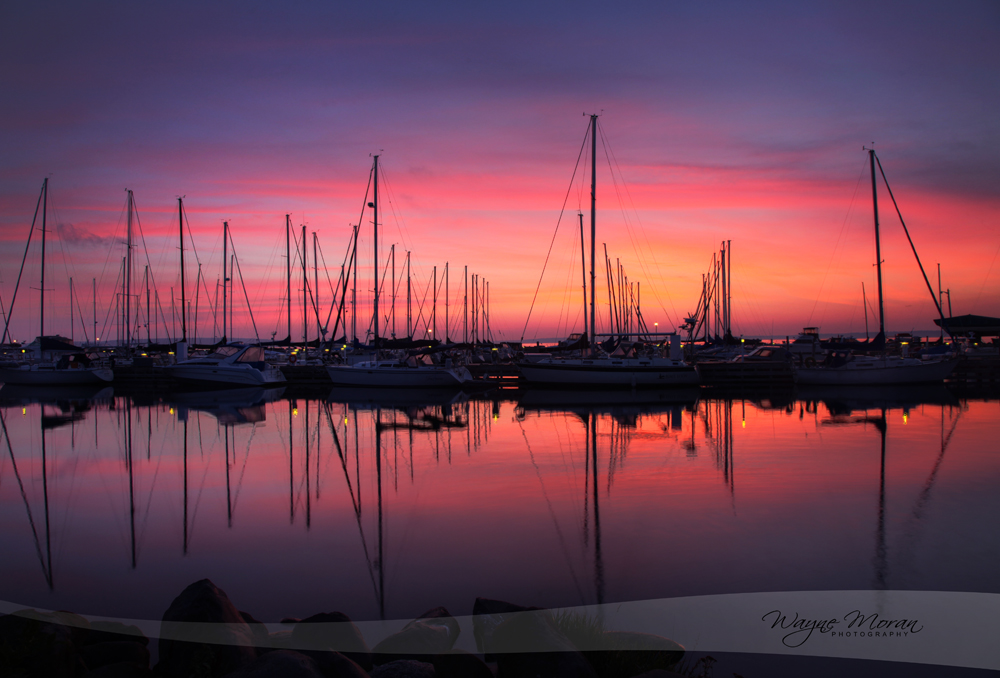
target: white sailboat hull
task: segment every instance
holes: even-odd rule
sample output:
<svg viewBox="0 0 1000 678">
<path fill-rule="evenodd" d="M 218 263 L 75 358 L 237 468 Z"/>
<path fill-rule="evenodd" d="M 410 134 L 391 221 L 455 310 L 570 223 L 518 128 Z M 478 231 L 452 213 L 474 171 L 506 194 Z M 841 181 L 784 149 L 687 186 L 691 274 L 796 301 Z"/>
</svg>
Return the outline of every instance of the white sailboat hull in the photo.
<svg viewBox="0 0 1000 678">
<path fill-rule="evenodd" d="M 914 384 L 919 383 L 942 382 L 948 377 L 957 364 L 957 359 L 952 359 L 937 361 L 922 361 L 914 359 L 884 358 L 859 359 L 838 367 L 829 367 L 823 366 L 798 368 L 796 375 L 796 382 L 801 384 L 848 385 Z"/>
<path fill-rule="evenodd" d="M 18 368 L 0 368 L 0 383 L 35 386 L 50 386 L 104 384 L 113 381 L 113 373 L 111 369 L 105 368 L 95 368 L 57 369 L 51 366 L 35 364 L 30 366 L 26 365 Z"/>
<path fill-rule="evenodd" d="M 279 369 L 269 365 L 263 371 L 248 365 L 222 365 L 216 366 L 178 364 L 164 368 L 164 372 L 167 376 L 180 381 L 210 384 L 241 386 L 262 386 L 283 384 L 286 380 L 284 376 Z"/>
<path fill-rule="evenodd" d="M 640 387 L 684 385 L 698 384 L 699 378 L 694 368 L 680 361 L 662 359 L 576 360 L 544 360 L 534 363 L 520 363 L 521 374 L 529 385 L 550 386 L 573 386 Z"/>
<path fill-rule="evenodd" d="M 352 365 L 337 365 L 327 366 L 327 371 L 334 385 L 339 386 L 386 387 L 407 388 L 431 388 L 460 386 L 472 380 L 471 374 L 465 367 L 452 367 L 424 366 L 416 367 L 382 364 L 376 366 L 369 362 Z"/>
</svg>

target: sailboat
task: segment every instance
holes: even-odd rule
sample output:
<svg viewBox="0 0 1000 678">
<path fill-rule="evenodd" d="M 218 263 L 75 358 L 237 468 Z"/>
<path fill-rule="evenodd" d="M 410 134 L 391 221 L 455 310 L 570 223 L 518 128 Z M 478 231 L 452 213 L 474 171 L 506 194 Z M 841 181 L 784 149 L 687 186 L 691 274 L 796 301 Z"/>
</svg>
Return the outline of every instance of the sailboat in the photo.
<svg viewBox="0 0 1000 678">
<path fill-rule="evenodd" d="M 45 257 L 48 178 L 44 178 L 39 198 L 42 214 L 41 243 L 40 322 L 40 330 L 38 338 L 23 349 L 29 361 L 18 365 L 7 365 L 0 367 L 0 382 L 7 384 L 48 386 L 53 385 L 74 385 L 101 384 L 113 381 L 113 373 L 111 369 L 94 365 L 90 356 L 82 349 L 63 337 L 45 335 Z M 7 315 L 3 338 L 7 339 L 11 314 Z M 37 204 L 31 230 L 33 231 L 38 214 Z M 11 313 L 17 293 L 16 289 L 11 304 Z M 28 246 L 32 236 L 29 231 Z"/>
<path fill-rule="evenodd" d="M 595 273 L 594 268 L 596 232 L 596 167 L 597 115 L 590 115 L 591 151 L 591 251 L 589 317 L 589 330 L 585 337 L 590 339 L 591 356 L 574 359 L 546 358 L 534 362 L 523 361 L 518 364 L 522 375 L 528 385 L 565 387 L 582 386 L 607 387 L 658 387 L 697 384 L 699 379 L 694 367 L 684 362 L 680 355 L 679 336 L 674 335 L 669 357 L 620 355 L 598 356 L 594 354 L 595 325 Z"/>
<path fill-rule="evenodd" d="M 373 320 L 375 355 L 373 360 L 350 364 L 328 365 L 326 369 L 334 386 L 346 386 L 412 388 L 451 387 L 462 385 L 472 381 L 472 374 L 463 366 L 441 365 L 433 362 L 429 356 L 411 356 L 405 359 L 379 359 L 379 347 L 382 342 L 379 336 L 379 300 L 378 277 L 379 264 L 378 247 L 378 155 L 375 155 L 372 169 L 373 183 L 373 201 L 366 204 L 373 210 L 374 238 L 374 263 L 375 277 L 373 311 Z"/>
<path fill-rule="evenodd" d="M 867 149 L 869 156 L 872 186 L 878 287 L 879 333 L 873 342 L 883 347 L 879 356 L 861 356 L 842 351 L 830 351 L 821 365 L 800 367 L 797 371 L 795 380 L 801 384 L 846 385 L 870 385 L 942 382 L 953 371 L 959 359 L 925 360 L 886 355 L 884 348 L 885 329 L 879 230 L 876 172 L 875 168 L 876 158 L 874 149 Z"/>
</svg>

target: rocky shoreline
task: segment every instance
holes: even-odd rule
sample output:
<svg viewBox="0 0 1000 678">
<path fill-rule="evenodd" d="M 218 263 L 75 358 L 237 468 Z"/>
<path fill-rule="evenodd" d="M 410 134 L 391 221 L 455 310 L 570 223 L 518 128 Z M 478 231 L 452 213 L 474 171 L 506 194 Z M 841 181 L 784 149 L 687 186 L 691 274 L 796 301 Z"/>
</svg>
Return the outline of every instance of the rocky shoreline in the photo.
<svg viewBox="0 0 1000 678">
<path fill-rule="evenodd" d="M 685 649 L 669 639 L 648 634 L 604 630 L 598 622 L 584 617 L 477 597 L 471 616 L 477 653 L 454 648 L 462 626 L 444 607 L 433 608 L 370 647 L 359 627 L 341 612 L 319 613 L 304 619 L 283 619 L 290 629 L 273 632 L 247 612 L 241 612 L 215 584 L 206 579 L 193 583 L 177 596 L 163 615 L 156 647 L 158 661 L 151 666 L 150 641 L 137 626 L 112 621 L 90 621 L 75 613 L 23 610 L 0 617 L 0 675 L 105 678 L 480 678 L 667 678 L 693 674 L 692 668 L 679 668 Z"/>
</svg>

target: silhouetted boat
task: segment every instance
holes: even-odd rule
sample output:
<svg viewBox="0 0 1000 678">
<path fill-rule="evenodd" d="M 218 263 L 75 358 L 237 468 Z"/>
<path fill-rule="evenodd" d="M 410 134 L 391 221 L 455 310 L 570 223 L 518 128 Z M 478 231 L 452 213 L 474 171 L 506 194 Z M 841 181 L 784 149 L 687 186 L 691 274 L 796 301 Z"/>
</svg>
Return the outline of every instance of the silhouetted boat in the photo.
<svg viewBox="0 0 1000 678">
<path fill-rule="evenodd" d="M 853 385 L 901 384 L 931 382 L 942 382 L 952 371 L 957 364 L 957 358 L 930 360 L 887 356 L 884 351 L 884 322 L 881 261 L 875 166 L 876 160 L 874 149 L 869 149 L 876 248 L 876 260 L 878 275 L 879 332 L 874 342 L 882 338 L 881 356 L 857 356 L 851 353 L 837 351 L 829 353 L 821 364 L 801 366 L 796 373 L 796 382 L 804 384 Z"/>
<path fill-rule="evenodd" d="M 326 368 L 331 380 L 335 386 L 346 386 L 412 388 L 459 387 L 472 381 L 472 376 L 468 369 L 463 366 L 450 367 L 434 364 L 427 356 L 411 356 L 405 359 L 396 359 L 359 362 L 351 365 L 330 365 Z"/>
<path fill-rule="evenodd" d="M 464 367 L 454 367 L 435 363 L 427 356 L 411 356 L 405 359 L 379 359 L 379 350 L 385 340 L 379 337 L 379 291 L 376 283 L 373 305 L 373 318 L 375 359 L 356 363 L 327 366 L 327 371 L 334 386 L 345 386 L 410 388 L 457 387 L 472 380 L 472 374 Z M 373 201 L 367 204 L 373 211 L 375 251 L 378 252 L 378 154 L 373 161 Z M 379 264 L 376 256 L 375 265 L 376 272 Z"/>
<path fill-rule="evenodd" d="M 79 347 L 62 337 L 45 335 L 45 253 L 47 210 L 47 194 L 48 178 L 43 180 L 39 202 L 42 212 L 40 305 L 39 318 L 40 330 L 37 340 L 24 348 L 23 354 L 30 360 L 25 363 L 0 366 L 0 381 L 6 384 L 33 385 L 41 386 L 103 384 L 113 380 L 113 373 L 110 369 L 93 365 L 90 357 Z M 5 325 L 3 339 L 7 339 L 10 321 L 17 292 L 16 287 Z M 29 245 L 38 213 L 38 204 L 27 241 Z"/>
<path fill-rule="evenodd" d="M 596 169 L 597 115 L 591 115 L 589 131 L 591 135 L 591 219 L 590 324 L 589 331 L 581 334 L 577 339 L 582 351 L 585 346 L 590 346 L 590 356 L 570 359 L 545 358 L 534 361 L 524 361 L 519 363 L 522 376 L 529 385 L 565 387 L 576 386 L 597 386 L 614 388 L 659 387 L 675 385 L 697 384 L 698 376 L 694 368 L 676 357 L 644 356 L 596 356 L 592 344 L 586 341 L 588 337 L 596 337 L 594 324 L 595 306 L 594 287 L 595 283 L 594 254 L 596 235 Z"/>
<path fill-rule="evenodd" d="M 699 361 L 696 367 L 702 383 L 724 385 L 755 383 L 792 382 L 794 377 L 792 355 L 789 350 L 782 346 L 766 345 L 757 348 L 748 354 L 738 356 L 728 361 L 716 360 Z"/>
<path fill-rule="evenodd" d="M 219 388 L 238 386 L 250 386 L 273 387 L 283 385 L 286 380 L 279 368 L 264 362 L 264 348 L 260 346 L 247 346 L 235 343 L 220 347 L 207 356 L 186 360 L 164 368 L 165 375 L 183 382 L 196 383 Z"/>
</svg>

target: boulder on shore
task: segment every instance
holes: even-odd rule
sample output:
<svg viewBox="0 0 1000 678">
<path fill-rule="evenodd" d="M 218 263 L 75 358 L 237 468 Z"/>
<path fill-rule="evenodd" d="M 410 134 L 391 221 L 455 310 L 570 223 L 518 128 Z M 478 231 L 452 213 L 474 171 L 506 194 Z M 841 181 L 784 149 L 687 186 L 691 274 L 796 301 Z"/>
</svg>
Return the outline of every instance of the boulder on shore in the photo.
<svg viewBox="0 0 1000 678">
<path fill-rule="evenodd" d="M 498 678 L 511 678 L 523 676 L 540 676 L 548 678 L 597 678 L 597 674 L 592 666 L 572 642 L 555 627 L 548 611 L 524 611 L 511 614 L 493 630 L 490 649 L 496 656 Z"/>
<path fill-rule="evenodd" d="M 176 597 L 162 617 L 159 642 L 159 674 L 168 677 L 186 678 L 192 675 L 223 675 L 237 670 L 254 661 L 257 655 L 254 646 L 254 632 L 224 592 L 206 578 L 190 585 Z"/>
<path fill-rule="evenodd" d="M 373 648 L 373 660 L 376 665 L 384 664 L 404 659 L 410 659 L 419 661 L 430 660 L 431 656 L 447 653 L 452 649 L 460 633 L 460 627 L 456 619 L 443 607 L 437 607 L 426 612 L 407 624 L 402 630 L 385 638 Z"/>
<path fill-rule="evenodd" d="M 345 613 L 335 612 L 319 613 L 298 621 L 292 629 L 290 641 L 291 646 L 300 648 L 299 650 L 321 651 L 325 650 L 339 652 L 365 670 L 370 671 L 372 667 L 371 652 L 361 632 Z"/>
</svg>

